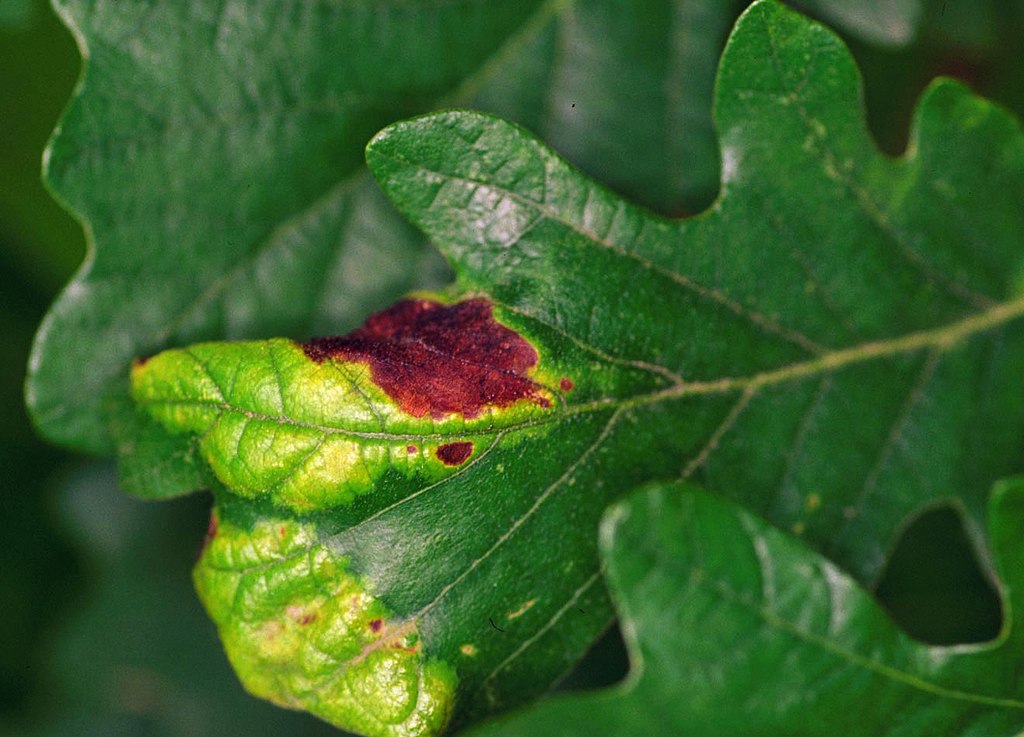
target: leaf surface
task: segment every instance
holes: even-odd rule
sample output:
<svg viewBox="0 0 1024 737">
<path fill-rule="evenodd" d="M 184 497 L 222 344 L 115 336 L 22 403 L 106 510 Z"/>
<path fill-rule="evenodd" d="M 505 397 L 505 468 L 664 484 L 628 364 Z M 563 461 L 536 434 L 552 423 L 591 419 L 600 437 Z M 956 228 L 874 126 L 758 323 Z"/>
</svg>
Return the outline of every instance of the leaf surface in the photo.
<svg viewBox="0 0 1024 737">
<path fill-rule="evenodd" d="M 933 85 L 917 109 L 913 151 L 898 161 L 880 156 L 864 129 L 856 69 L 837 37 L 773 2 L 753 5 L 737 25 L 721 64 L 716 105 L 724 155 L 723 193 L 712 209 L 698 218 L 673 222 L 632 206 L 587 179 L 524 130 L 481 113 L 447 112 L 391 126 L 370 143 L 367 160 L 386 193 L 452 260 L 459 282 L 449 293 L 416 297 L 438 321 L 422 325 L 402 302 L 347 336 L 300 345 L 284 339 L 168 351 L 136 366 L 133 376 L 139 406 L 170 432 L 192 434 L 217 479 L 217 531 L 197 569 L 197 584 L 243 680 L 254 692 L 370 734 L 429 733 L 449 717 L 457 727 L 538 694 L 565 671 L 611 620 L 612 612 L 601 584 L 595 533 L 602 509 L 641 481 L 675 476 L 698 480 L 793 530 L 866 583 L 878 574 L 898 527 L 913 511 L 953 498 L 981 536 L 985 488 L 1020 467 L 1024 417 L 1018 370 L 1024 361 L 1021 234 L 1024 230 L 1017 194 L 1024 190 L 1024 138 L 1018 121 L 951 82 Z M 490 387 L 481 406 L 470 409 L 412 401 L 389 383 L 387 372 L 417 366 L 429 391 L 477 371 L 509 371 L 507 351 L 523 341 L 533 353 L 510 374 L 534 387 L 517 396 Z M 504 338 L 495 342 L 444 316 L 473 304 L 485 305 Z M 428 362 L 406 360 L 414 348 L 437 354 Z M 445 445 L 460 445 L 450 465 L 441 456 Z"/>
<path fill-rule="evenodd" d="M 998 483 L 989 504 L 989 528 L 1001 584 L 1006 622 L 997 640 L 977 646 L 930 647 L 909 639 L 856 582 L 806 545 L 732 503 L 685 484 L 654 485 L 609 508 L 602 526 L 601 550 L 633 666 L 624 683 L 601 692 L 563 696 L 472 732 L 476 736 L 553 735 L 775 735 L 779 734 L 875 736 L 978 735 L 1009 737 L 1024 729 L 1024 685 L 1018 667 L 1023 632 L 1015 616 L 1023 606 L 1024 565 L 1019 542 L 1024 523 L 1024 480 Z"/>
<path fill-rule="evenodd" d="M 371 143 L 367 157 L 388 196 L 452 259 L 461 288 L 483 290 L 501 307 L 553 330 L 577 347 L 667 376 L 672 385 L 647 395 L 615 396 L 620 428 L 657 426 L 676 473 L 731 495 L 808 538 L 866 582 L 878 574 L 897 525 L 915 508 L 954 498 L 977 520 L 982 517 L 985 488 L 1020 467 L 1024 404 L 1019 388 L 1023 338 L 1024 212 L 1015 204 L 1024 187 L 1024 139 L 1019 122 L 951 81 L 931 85 L 916 110 L 912 149 L 899 160 L 879 155 L 864 128 L 856 70 L 847 51 L 829 31 L 769 2 L 752 7 L 736 26 L 720 68 L 716 107 L 725 164 L 722 196 L 700 217 L 671 222 L 631 205 L 584 178 L 519 127 L 474 112 L 450 112 L 390 126 Z"/>
<path fill-rule="evenodd" d="M 445 268 L 379 195 L 362 165 L 361 152 L 370 135 L 388 122 L 440 106 L 466 103 L 527 125 L 588 173 L 647 205 L 668 213 L 694 212 L 712 199 L 718 185 L 718 153 L 709 115 L 717 56 L 743 0 L 645 0 L 624 5 L 610 0 L 519 0 L 501 3 L 455 0 L 436 3 L 279 3 L 262 0 L 190 0 L 169 6 L 145 0 L 112 5 L 84 0 L 61 0 L 56 8 L 77 38 L 86 66 L 79 88 L 45 155 L 45 177 L 54 193 L 83 221 L 91 254 L 41 326 L 31 363 L 27 399 L 37 425 L 48 438 L 78 449 L 106 453 L 132 436 L 125 368 L 131 358 L 195 340 L 343 332 L 412 287 L 443 282 Z M 885 37 L 889 26 L 907 27 L 902 0 L 863 19 L 870 37 Z M 814 4 L 841 10 L 847 3 L 823 0 Z M 134 471 L 126 469 L 126 483 L 134 489 Z"/>
<path fill-rule="evenodd" d="M 115 7 L 82 0 L 66 0 L 57 8 L 78 39 L 87 70 L 46 154 L 46 179 L 59 198 L 82 219 L 91 244 L 89 259 L 40 327 L 26 393 L 36 424 L 50 439 L 84 450 L 110 452 L 130 420 L 126 368 L 131 358 L 200 339 L 341 333 L 414 286 L 436 285 L 446 278 L 437 257 L 381 197 L 362 164 L 362 150 L 370 136 L 389 121 L 455 102 L 492 110 L 540 129 L 578 164 L 652 205 L 670 210 L 693 209 L 712 197 L 717 181 L 717 155 L 709 113 L 715 62 L 738 6 L 729 3 L 648 1 L 623 10 L 617 3 L 522 0 L 500 3 L 465 0 L 425 4 L 360 2 L 287 4 L 249 0 L 192 0 L 170 6 L 139 0 Z M 649 145 L 650 140 L 671 142 L 671 158 Z"/>
</svg>

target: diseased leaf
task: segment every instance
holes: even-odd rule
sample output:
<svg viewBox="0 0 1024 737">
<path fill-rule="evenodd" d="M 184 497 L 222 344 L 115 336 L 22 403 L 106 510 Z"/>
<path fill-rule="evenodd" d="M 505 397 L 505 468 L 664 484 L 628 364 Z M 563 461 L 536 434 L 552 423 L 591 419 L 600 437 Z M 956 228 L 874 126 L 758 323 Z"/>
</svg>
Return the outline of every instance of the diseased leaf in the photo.
<svg viewBox="0 0 1024 737">
<path fill-rule="evenodd" d="M 199 436 L 198 448 L 221 482 L 236 493 L 249 498 L 269 497 L 274 503 L 300 512 L 346 504 L 373 490 L 388 470 L 401 469 L 421 480 L 432 481 L 452 473 L 501 437 L 545 422 L 557 398 L 572 380 L 536 372 L 538 351 L 520 335 L 494 320 L 490 303 L 477 299 L 447 305 L 431 300 L 406 300 L 370 318 L 365 326 L 345 337 L 321 338 L 302 345 L 286 340 L 225 344 L 201 344 L 188 349 L 168 351 L 134 366 L 133 381 L 136 403 L 173 433 L 191 432 Z"/>
<path fill-rule="evenodd" d="M 87 67 L 79 88 L 46 153 L 46 181 L 61 200 L 80 217 L 90 240 L 90 257 L 50 312 L 37 337 L 26 396 L 37 425 L 50 439 L 78 449 L 111 453 L 120 427 L 131 426 L 125 368 L 133 357 L 194 340 L 345 331 L 413 286 L 435 286 L 445 279 L 432 250 L 383 202 L 361 165 L 361 150 L 374 130 L 401 117 L 452 104 L 473 105 L 527 125 L 584 170 L 631 198 L 668 213 L 695 212 L 712 200 L 718 186 L 718 152 L 710 117 L 713 78 L 721 46 L 745 0 L 645 0 L 625 4 L 611 0 L 455 0 L 439 3 L 315 3 L 285 6 L 264 0 L 190 0 L 167 5 L 139 0 L 112 5 L 81 0 L 59 0 L 57 9 L 77 38 Z M 848 2 L 814 1 L 870 38 L 893 41 L 912 23 L 914 0 L 847 9 Z"/>
<path fill-rule="evenodd" d="M 480 113 L 448 112 L 390 126 L 368 146 L 367 160 L 388 196 L 437 243 L 456 269 L 458 285 L 444 295 L 422 295 L 375 315 L 353 334 L 300 344 L 283 339 L 172 350 L 135 365 L 132 385 L 141 410 L 171 433 L 192 434 L 216 477 L 218 531 L 196 569 L 200 592 L 247 687 L 264 696 L 369 734 L 430 734 L 446 720 L 459 727 L 544 691 L 609 623 L 612 612 L 601 585 L 595 533 L 602 508 L 642 481 L 674 477 L 697 479 L 800 534 L 866 584 L 877 575 L 896 531 L 909 513 L 942 500 L 957 499 L 977 527 L 991 482 L 1021 468 L 1024 419 L 1019 370 L 1024 363 L 1024 211 L 1024 136 L 1018 121 L 951 82 L 936 83 L 919 104 L 911 153 L 897 161 L 880 156 L 864 129 L 856 68 L 835 35 L 772 2 L 759 2 L 738 23 L 721 64 L 716 97 L 725 174 L 721 198 L 701 217 L 673 222 L 632 206 L 586 179 L 521 128 Z"/>
<path fill-rule="evenodd" d="M 994 545 L 1007 621 L 997 640 L 977 646 L 932 647 L 910 640 L 851 578 L 797 540 L 722 498 L 679 483 L 652 486 L 609 508 L 601 529 L 601 551 L 632 662 L 632 674 L 620 685 L 601 692 L 563 696 L 473 732 L 476 737 L 610 734 L 719 736 L 723 734 L 876 737 L 980 736 L 1011 737 L 1024 729 L 1024 683 L 1018 667 L 1024 633 L 1017 614 L 1024 609 L 1024 564 L 1019 545 L 1024 526 L 1024 479 L 998 484 L 989 504 L 989 533 Z"/>
<path fill-rule="evenodd" d="M 172 432 L 192 433 L 220 484 L 212 538 L 196 570 L 197 588 L 247 689 L 276 702 L 308 709 L 339 726 L 371 735 L 436 734 L 458 706 L 463 720 L 543 689 L 572 663 L 593 636 L 608 625 L 610 613 L 594 570 L 579 570 L 579 551 L 594 547 L 594 525 L 576 525 L 595 510 L 554 509 L 554 517 L 531 519 L 546 497 L 578 481 L 571 474 L 603 440 L 615 409 L 579 414 L 569 402 L 596 410 L 616 393 L 631 394 L 668 384 L 659 372 L 598 359 L 542 328 L 538 330 L 476 298 L 447 303 L 423 297 L 398 303 L 347 337 L 320 339 L 301 345 L 288 340 L 201 345 L 165 352 L 134 366 L 134 393 L 140 408 Z M 542 636 L 561 617 L 542 623 L 566 604 L 563 595 L 588 614 L 582 628 L 544 642 Z M 519 665 L 514 651 L 538 624 L 538 660 Z M 619 486 L 637 470 L 627 465 L 608 476 Z M 605 483 L 590 474 L 580 476 L 581 488 Z M 485 686 L 493 692 L 476 703 L 469 696 Z M 513 534 L 527 524 L 530 535 Z"/>
<path fill-rule="evenodd" d="M 475 112 L 442 113 L 391 126 L 370 143 L 367 159 L 387 194 L 452 259 L 461 288 L 485 291 L 502 309 L 545 326 L 585 350 L 660 372 L 672 385 L 648 395 L 614 396 L 620 415 L 659 429 L 659 447 L 670 454 L 675 472 L 729 494 L 809 538 L 866 582 L 878 574 L 899 521 L 921 506 L 956 497 L 979 520 L 986 487 L 1021 467 L 1024 409 L 1019 367 L 1024 364 L 1024 248 L 1024 211 L 1017 205 L 1024 188 L 1024 136 L 1019 122 L 954 82 L 938 81 L 925 93 L 916 112 L 911 152 L 897 160 L 879 155 L 864 128 L 856 69 L 842 44 L 829 31 L 769 2 L 754 5 L 738 23 L 721 64 L 716 104 L 725 160 L 723 194 L 711 210 L 699 217 L 672 222 L 632 206 L 581 176 L 522 129 Z"/>
<path fill-rule="evenodd" d="M 92 246 L 86 265 L 56 303 L 38 333 L 26 395 L 37 425 L 50 439 L 82 450 L 111 452 L 119 428 L 131 425 L 126 368 L 131 358 L 197 340 L 343 332 L 414 286 L 435 286 L 446 279 L 434 252 L 385 202 L 362 166 L 362 150 L 372 134 L 388 122 L 443 105 L 469 104 L 519 120 L 545 135 L 581 166 L 648 204 L 667 211 L 694 210 L 712 198 L 718 182 L 717 151 L 710 123 L 711 88 L 717 57 L 741 2 L 647 0 L 625 6 L 614 1 L 460 0 L 439 3 L 317 2 L 296 5 L 260 0 L 94 3 L 87 0 L 61 0 L 57 8 L 78 39 L 87 66 L 80 87 L 45 156 L 50 188 L 83 220 Z M 668 142 L 670 157 L 651 141 Z"/>
</svg>

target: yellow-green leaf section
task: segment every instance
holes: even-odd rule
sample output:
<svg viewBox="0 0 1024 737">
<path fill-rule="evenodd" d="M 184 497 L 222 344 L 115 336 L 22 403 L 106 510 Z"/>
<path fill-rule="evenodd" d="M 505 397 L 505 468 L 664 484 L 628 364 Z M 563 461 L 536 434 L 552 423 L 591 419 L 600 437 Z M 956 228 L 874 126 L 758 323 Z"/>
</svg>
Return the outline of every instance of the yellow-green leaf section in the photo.
<svg viewBox="0 0 1024 737">
<path fill-rule="evenodd" d="M 289 708 L 304 709 L 341 728 L 372 737 L 404 737 L 439 734 L 451 718 L 456 681 L 454 671 L 447 663 L 425 656 L 414 621 L 402 621 L 367 590 L 367 585 L 349 570 L 347 560 L 318 543 L 314 525 L 283 517 L 263 516 L 258 519 L 219 519 L 215 510 L 202 556 L 194 572 L 196 587 L 223 640 L 226 652 L 245 687 L 253 694 Z"/>
<path fill-rule="evenodd" d="M 448 305 L 428 300 L 406 300 L 370 318 L 364 327 L 345 337 L 319 339 L 303 345 L 287 339 L 205 344 L 165 352 L 132 367 L 133 392 L 136 403 L 171 432 L 197 434 L 200 453 L 226 488 L 245 498 L 269 497 L 275 503 L 299 512 L 342 505 L 369 491 L 388 469 L 428 481 L 440 480 L 468 464 L 500 431 L 540 423 L 575 385 L 570 378 L 546 378 L 537 369 L 538 351 L 516 332 L 493 320 L 488 302 L 474 298 Z"/>
</svg>

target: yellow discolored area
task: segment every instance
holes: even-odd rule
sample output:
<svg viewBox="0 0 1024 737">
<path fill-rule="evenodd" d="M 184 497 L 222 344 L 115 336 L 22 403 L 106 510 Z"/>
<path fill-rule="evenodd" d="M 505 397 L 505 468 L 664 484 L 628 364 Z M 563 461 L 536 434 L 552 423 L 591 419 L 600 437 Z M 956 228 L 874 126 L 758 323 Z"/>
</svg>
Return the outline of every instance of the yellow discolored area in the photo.
<svg viewBox="0 0 1024 737">
<path fill-rule="evenodd" d="M 199 344 L 186 349 L 169 350 L 134 366 L 132 376 L 133 395 L 137 405 L 171 432 L 198 435 L 199 451 L 216 476 L 232 492 L 248 499 L 267 498 L 297 513 L 343 505 L 368 492 L 390 470 L 432 482 L 451 475 L 480 455 L 477 449 L 486 447 L 503 430 L 535 421 L 553 409 L 525 399 L 503 409 L 490 408 L 471 420 L 455 413 L 441 418 L 415 417 L 404 412 L 374 381 L 368 365 L 333 358 L 317 362 L 310 360 L 301 347 L 288 339 Z"/>
<path fill-rule="evenodd" d="M 253 694 L 287 707 L 304 709 L 343 729 L 373 737 L 423 737 L 442 733 L 452 713 L 456 679 L 453 669 L 444 662 L 426 657 L 414 623 L 398 620 L 347 568 L 347 561 L 316 542 L 313 526 L 294 521 L 263 518 L 245 525 L 222 521 L 215 525 L 193 576 L 202 601 L 217 625 L 229 657 L 244 686 Z"/>
</svg>

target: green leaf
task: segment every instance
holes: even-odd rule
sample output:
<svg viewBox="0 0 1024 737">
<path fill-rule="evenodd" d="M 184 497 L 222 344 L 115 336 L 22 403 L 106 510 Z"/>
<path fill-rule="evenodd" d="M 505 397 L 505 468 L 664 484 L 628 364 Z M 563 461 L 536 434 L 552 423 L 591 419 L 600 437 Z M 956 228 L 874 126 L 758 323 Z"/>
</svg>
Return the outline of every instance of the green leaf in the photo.
<svg viewBox="0 0 1024 737">
<path fill-rule="evenodd" d="M 342 331 L 414 286 L 437 285 L 443 278 L 434 254 L 382 201 L 361 165 L 361 150 L 372 133 L 388 122 L 442 105 L 466 103 L 527 125 L 577 165 L 621 192 L 666 213 L 694 212 L 712 200 L 718 185 L 718 152 L 709 117 L 717 55 L 744 0 L 643 0 L 626 6 L 612 0 L 521 0 L 499 3 L 470 0 L 424 5 L 314 3 L 302 13 L 260 0 L 194 0 L 156 9 L 141 0 L 110 6 L 79 0 L 60 0 L 56 8 L 78 40 L 87 70 L 47 152 L 44 175 L 55 195 L 83 220 L 91 255 L 39 330 L 26 394 L 37 425 L 52 441 L 94 452 L 112 452 L 119 428 L 130 424 L 125 367 L 133 357 L 199 339 Z M 904 0 L 870 11 L 832 0 L 812 2 L 870 39 L 896 42 L 913 21 L 915 0 Z"/>
<path fill-rule="evenodd" d="M 898 629 L 868 593 L 821 555 L 729 501 L 680 483 L 654 485 L 609 508 L 601 528 L 601 550 L 630 655 L 632 671 L 624 683 L 605 691 L 561 697 L 473 732 L 474 736 L 555 735 L 776 735 L 780 734 L 874 736 L 978 735 L 1008 737 L 1024 730 L 1024 682 L 1018 669 L 1024 630 L 1014 617 L 1024 606 L 1024 565 L 1019 542 L 1024 531 L 1024 478 L 998 484 L 989 503 L 989 532 L 993 540 L 1007 620 L 997 640 L 977 646 L 930 647 L 914 641 Z"/>
<path fill-rule="evenodd" d="M 299 345 L 286 339 L 174 349 L 136 365 L 132 375 L 138 406 L 171 433 L 193 434 L 216 479 L 218 530 L 196 570 L 197 585 L 244 683 L 255 693 L 369 734 L 428 734 L 450 717 L 455 728 L 541 693 L 566 670 L 611 620 L 612 611 L 601 586 L 595 533 L 602 508 L 642 481 L 682 475 L 730 495 L 799 533 L 865 583 L 877 576 L 898 527 L 916 509 L 954 498 L 977 526 L 991 482 L 1020 468 L 1024 420 L 1019 371 L 1024 360 L 1020 191 L 1024 191 L 1024 134 L 1016 120 L 952 82 L 933 85 L 918 107 L 912 153 L 896 161 L 880 155 L 865 132 L 856 68 L 838 38 L 773 2 L 760 2 L 738 22 L 720 67 L 716 109 L 725 161 L 722 196 L 699 218 L 672 222 L 631 205 L 589 181 L 524 130 L 482 113 L 447 112 L 391 126 L 370 143 L 367 160 L 388 196 L 450 257 L 459 281 L 451 292 L 400 302 L 348 336 Z"/>
<path fill-rule="evenodd" d="M 589 172 L 664 212 L 694 211 L 713 198 L 718 178 L 717 152 L 709 115 L 715 61 L 740 2 L 647 0 L 637 3 L 520 0 L 498 3 L 476 0 L 435 3 L 318 3 L 288 8 L 263 0 L 191 0 L 158 7 L 140 0 L 110 6 L 81 0 L 60 0 L 58 10 L 78 39 L 86 65 L 84 78 L 46 154 L 46 179 L 57 196 L 82 220 L 90 240 L 90 256 L 40 328 L 30 368 L 27 399 L 37 425 L 50 439 L 82 450 L 111 452 L 118 427 L 131 426 L 126 365 L 136 356 L 201 339 L 342 332 L 414 286 L 437 285 L 442 279 L 436 256 L 385 202 L 362 166 L 362 151 L 371 134 L 390 121 L 451 103 L 474 105 L 529 124 Z"/>
<path fill-rule="evenodd" d="M 1023 248 L 1024 137 L 1019 121 L 955 83 L 940 80 L 929 88 L 916 111 L 911 152 L 896 160 L 880 155 L 865 131 L 856 70 L 845 48 L 830 32 L 769 1 L 755 4 L 738 22 L 721 64 L 715 105 L 725 164 L 722 197 L 701 217 L 671 222 L 633 206 L 586 179 L 521 128 L 476 112 L 447 112 L 393 125 L 371 142 L 367 158 L 386 193 L 450 257 L 461 288 L 485 292 L 502 309 L 563 336 L 574 347 L 670 378 L 672 385 L 647 394 L 609 395 L 585 417 L 616 408 L 618 429 L 658 427 L 656 441 L 634 436 L 629 453 L 668 455 L 669 470 L 649 466 L 648 477 L 670 470 L 732 496 L 809 538 L 865 582 L 878 574 L 897 526 L 916 508 L 956 498 L 977 521 L 983 512 L 985 488 L 1021 467 L 1024 410 L 1019 367 L 1024 364 L 1024 254 Z"/>
</svg>

